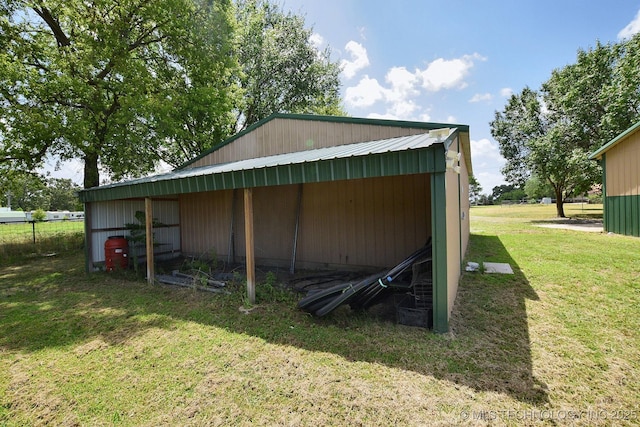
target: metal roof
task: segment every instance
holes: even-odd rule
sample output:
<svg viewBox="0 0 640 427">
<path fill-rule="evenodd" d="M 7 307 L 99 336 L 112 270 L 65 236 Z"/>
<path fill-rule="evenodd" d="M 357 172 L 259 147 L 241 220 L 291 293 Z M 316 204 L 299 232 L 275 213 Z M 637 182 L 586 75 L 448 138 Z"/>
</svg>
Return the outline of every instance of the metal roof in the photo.
<svg viewBox="0 0 640 427">
<path fill-rule="evenodd" d="M 435 156 L 433 146 L 441 146 L 445 150 L 458 133 L 458 128 L 450 128 L 440 134 L 436 132 L 364 142 L 276 155 L 194 168 L 177 169 L 171 172 L 83 190 L 79 192 L 80 200 L 86 202 L 142 197 L 163 196 L 185 193 L 264 186 L 316 182 L 444 171 L 445 161 L 444 155 Z"/>
<path fill-rule="evenodd" d="M 181 165 L 176 169 L 183 169 L 200 159 L 225 146 L 231 144 L 242 136 L 252 132 L 269 122 L 278 119 L 312 121 L 328 123 L 345 123 L 357 125 L 369 125 L 423 129 L 426 131 L 447 128 L 455 128 L 460 132 L 469 133 L 469 126 L 461 124 L 452 124 L 398 120 L 380 119 L 322 115 L 308 114 L 275 113 L 253 124 L 246 129 L 234 135 L 223 142 Z"/>
</svg>

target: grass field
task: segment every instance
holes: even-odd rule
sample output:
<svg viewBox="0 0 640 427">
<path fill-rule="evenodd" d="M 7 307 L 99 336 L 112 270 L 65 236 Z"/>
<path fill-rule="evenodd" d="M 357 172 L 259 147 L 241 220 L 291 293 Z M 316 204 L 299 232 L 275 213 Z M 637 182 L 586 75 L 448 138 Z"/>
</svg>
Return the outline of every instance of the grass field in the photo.
<svg viewBox="0 0 640 427">
<path fill-rule="evenodd" d="M 71 253 L 0 267 L 0 425 L 111 425 L 122 426 L 191 425 L 369 425 L 640 425 L 640 317 L 640 238 L 537 227 L 545 221 L 554 221 L 554 206 L 524 206 L 471 208 L 472 235 L 467 260 L 509 262 L 515 270 L 514 276 L 470 273 L 463 275 L 448 334 L 438 335 L 422 329 L 398 325 L 380 315 L 353 313 L 346 308 L 320 320 L 296 310 L 297 297 L 264 285 L 258 285 L 258 304 L 246 315 L 241 284 L 228 296 L 165 286 L 152 286 L 125 273 L 84 275 L 82 252 Z M 602 208 L 580 205 L 567 208 L 567 215 L 594 219 Z"/>
<path fill-rule="evenodd" d="M 0 224 L 0 265 L 5 265 L 21 258 L 28 254 L 38 254 L 72 250 L 81 248 L 84 240 L 84 220 L 65 221 L 51 221 Z"/>
</svg>

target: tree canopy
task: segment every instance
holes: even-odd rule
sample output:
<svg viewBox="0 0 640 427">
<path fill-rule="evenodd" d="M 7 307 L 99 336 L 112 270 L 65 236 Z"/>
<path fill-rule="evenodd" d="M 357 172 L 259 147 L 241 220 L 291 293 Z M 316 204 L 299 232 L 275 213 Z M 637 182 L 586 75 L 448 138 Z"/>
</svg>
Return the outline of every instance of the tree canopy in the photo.
<svg viewBox="0 0 640 427">
<path fill-rule="evenodd" d="M 113 181 L 152 172 L 161 161 L 175 167 L 217 144 L 234 133 L 274 112 L 307 112 L 340 113 L 338 67 L 328 59 L 328 51 L 318 52 L 312 45 L 303 18 L 285 13 L 266 1 L 241 1 L 237 5 L 228 0 L 89 0 L 7 0 L 0 5 L 0 158 L 0 169 L 34 170 L 46 156 L 56 156 L 62 160 L 81 159 L 84 163 L 84 188 L 100 185 L 100 172 Z"/>
<path fill-rule="evenodd" d="M 492 135 L 499 144 L 501 153 L 507 161 L 503 173 L 507 181 L 515 185 L 523 186 L 532 174 L 548 183 L 554 190 L 558 216 L 564 217 L 563 201 L 571 195 L 583 193 L 600 179 L 599 165 L 588 159 L 589 154 L 629 127 L 640 118 L 640 77 L 636 67 L 640 60 L 640 34 L 631 39 L 615 44 L 604 45 L 598 42 L 593 49 L 578 51 L 577 62 L 553 71 L 549 79 L 537 91 L 526 87 L 521 92 L 511 96 L 503 111 L 496 112 L 494 119 L 490 124 Z"/>
<path fill-rule="evenodd" d="M 237 54 L 241 70 L 239 80 L 243 95 L 236 112 L 236 130 L 242 130 L 275 112 L 320 114 L 329 115 L 345 115 L 340 99 L 339 65 L 331 61 L 329 47 L 319 51 L 311 42 L 312 30 L 306 27 L 303 16 L 283 12 L 280 7 L 267 1 L 257 0 L 239 0 L 237 10 Z"/>
<path fill-rule="evenodd" d="M 62 211 L 66 210 L 73 211 L 82 210 L 82 205 L 77 196 L 78 187 L 71 179 L 51 178 L 45 178 L 37 174 L 17 171 L 11 171 L 0 175 L 0 187 L 3 191 L 0 195 L 0 206 L 10 206 L 13 210 L 32 211 L 37 209 Z"/>
</svg>

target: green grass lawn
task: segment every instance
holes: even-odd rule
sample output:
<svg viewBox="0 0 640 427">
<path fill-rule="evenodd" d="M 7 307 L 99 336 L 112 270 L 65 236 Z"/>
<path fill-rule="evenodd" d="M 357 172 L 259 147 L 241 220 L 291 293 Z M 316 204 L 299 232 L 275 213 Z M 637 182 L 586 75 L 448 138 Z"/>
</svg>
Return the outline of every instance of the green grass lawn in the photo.
<svg viewBox="0 0 640 427">
<path fill-rule="evenodd" d="M 30 223 L 16 223 L 0 224 L 0 265 L 10 264 L 29 254 L 40 254 L 72 250 L 76 250 L 82 247 L 84 238 L 84 221 L 65 221 L 50 221 Z"/>
<path fill-rule="evenodd" d="M 318 320 L 296 309 L 297 298 L 258 284 L 258 304 L 247 314 L 239 310 L 243 303 L 243 288 L 239 284 L 229 296 L 159 285 L 154 287 L 125 273 L 84 275 L 83 253 L 75 252 L 0 267 L 0 425 L 120 425 L 124 426 L 189 425 L 410 425 L 640 425 L 640 317 L 640 238 L 537 227 L 541 222 L 554 220 L 555 206 L 474 207 L 470 213 L 472 233 L 467 260 L 509 262 L 515 270 L 514 276 L 466 273 L 462 278 L 448 334 L 438 335 L 422 329 L 398 325 L 379 314 L 352 313 L 346 307 Z M 566 215 L 597 218 L 602 207 L 569 206 Z"/>
</svg>

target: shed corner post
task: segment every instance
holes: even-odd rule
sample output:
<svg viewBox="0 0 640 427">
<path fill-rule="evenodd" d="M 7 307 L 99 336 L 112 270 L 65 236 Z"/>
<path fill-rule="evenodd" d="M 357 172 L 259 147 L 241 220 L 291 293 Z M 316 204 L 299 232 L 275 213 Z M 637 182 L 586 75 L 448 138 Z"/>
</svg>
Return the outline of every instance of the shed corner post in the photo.
<svg viewBox="0 0 640 427">
<path fill-rule="evenodd" d="M 93 263 L 93 233 L 92 228 L 91 207 L 91 203 L 85 201 L 84 206 L 85 217 L 84 220 L 84 246 L 85 258 L 85 271 L 88 275 L 92 271 L 91 267 Z"/>
<path fill-rule="evenodd" d="M 433 330 L 438 333 L 447 333 L 449 329 L 448 318 L 448 289 L 447 266 L 446 199 L 445 172 L 437 172 L 431 174 L 431 180 L 432 242 L 433 248 L 432 252 L 433 262 L 432 280 L 433 286 Z"/>
<path fill-rule="evenodd" d="M 600 163 L 602 168 L 602 191 L 603 215 L 603 231 L 608 232 L 610 228 L 608 223 L 609 219 L 608 211 L 607 188 L 606 175 L 607 177 L 606 162 L 606 153 L 603 153 Z"/>
<path fill-rule="evenodd" d="M 152 199 L 149 197 L 145 197 L 145 213 L 146 241 L 147 276 L 147 280 L 149 284 L 153 284 L 155 279 L 154 268 L 153 238 L 153 226 Z"/>
<path fill-rule="evenodd" d="M 254 248 L 253 212 L 253 205 L 252 188 L 244 188 L 244 204 L 245 226 L 245 242 L 247 281 L 247 296 L 250 304 L 255 304 L 255 271 Z"/>
</svg>

